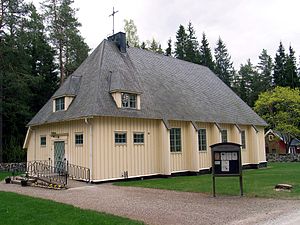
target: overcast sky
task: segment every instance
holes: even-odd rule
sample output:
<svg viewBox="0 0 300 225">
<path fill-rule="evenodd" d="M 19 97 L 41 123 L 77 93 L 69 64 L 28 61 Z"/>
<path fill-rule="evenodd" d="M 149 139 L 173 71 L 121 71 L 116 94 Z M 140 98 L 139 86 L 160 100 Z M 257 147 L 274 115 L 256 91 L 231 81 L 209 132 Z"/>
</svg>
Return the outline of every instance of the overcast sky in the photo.
<svg viewBox="0 0 300 225">
<path fill-rule="evenodd" d="M 174 43 L 176 32 L 180 24 L 186 26 L 190 20 L 193 25 L 199 42 L 201 41 L 202 31 L 206 33 L 211 48 L 213 49 L 219 36 L 223 39 L 234 62 L 236 69 L 249 58 L 256 64 L 258 61 L 258 56 L 264 47 L 274 59 L 280 41 L 282 41 L 287 51 L 290 43 L 296 52 L 297 62 L 299 62 L 300 48 L 300 1 L 296 0 L 187 0 L 108 0 L 104 1 L 96 0 L 75 0 L 74 6 L 79 9 L 77 16 L 82 25 L 80 29 L 82 34 L 89 46 L 93 49 L 105 38 L 112 34 L 112 18 L 108 16 L 112 13 L 113 5 L 118 12 L 115 16 L 115 32 L 123 31 L 124 23 L 124 19 L 133 19 L 137 27 L 140 41 L 145 41 L 154 38 L 160 41 L 164 49 L 170 36 Z"/>
</svg>

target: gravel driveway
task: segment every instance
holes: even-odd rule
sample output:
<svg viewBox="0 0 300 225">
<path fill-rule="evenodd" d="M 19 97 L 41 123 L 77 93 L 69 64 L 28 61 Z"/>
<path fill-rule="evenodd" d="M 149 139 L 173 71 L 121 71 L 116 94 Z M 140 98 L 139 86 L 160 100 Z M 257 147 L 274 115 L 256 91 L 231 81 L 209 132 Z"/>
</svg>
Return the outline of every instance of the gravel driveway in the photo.
<svg viewBox="0 0 300 225">
<path fill-rule="evenodd" d="M 82 208 L 105 212 L 127 217 L 143 221 L 148 224 L 176 225 L 195 224 L 281 224 L 292 224 L 300 218 L 300 201 L 294 200 L 282 200 L 240 197 L 216 197 L 216 198 L 198 193 L 192 193 L 130 187 L 120 187 L 109 184 L 90 185 L 86 186 L 84 185 L 66 190 L 51 190 L 33 187 L 23 187 L 16 185 L 0 182 L 0 191 L 8 191 L 52 200 L 73 205 Z"/>
</svg>

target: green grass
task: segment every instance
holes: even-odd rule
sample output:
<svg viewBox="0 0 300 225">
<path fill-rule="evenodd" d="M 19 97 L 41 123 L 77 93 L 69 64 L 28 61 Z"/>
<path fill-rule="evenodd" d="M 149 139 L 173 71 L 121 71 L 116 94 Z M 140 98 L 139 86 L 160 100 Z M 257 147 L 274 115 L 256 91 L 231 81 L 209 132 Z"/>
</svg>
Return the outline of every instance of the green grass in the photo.
<svg viewBox="0 0 300 225">
<path fill-rule="evenodd" d="M 0 224 L 11 225 L 21 224 L 24 225 L 41 225 L 39 224 L 48 225 L 94 225 L 117 224 L 132 225 L 142 224 L 144 223 L 104 213 L 101 213 L 89 210 L 84 210 L 73 206 L 42 199 L 21 195 L 14 193 L 0 191 Z M 11 175 L 11 172 L 0 172 L 0 181 Z"/>
<path fill-rule="evenodd" d="M 267 168 L 248 170 L 244 170 L 243 173 L 244 195 L 250 197 L 287 198 L 300 199 L 300 163 L 269 163 Z M 121 182 L 115 183 L 115 185 L 124 186 L 132 186 L 148 188 L 152 188 L 172 190 L 187 192 L 199 192 L 207 194 L 212 194 L 212 175 L 200 175 L 198 176 L 186 176 L 146 180 Z M 239 195 L 239 181 L 238 177 L 216 177 L 216 195 Z M 279 183 L 285 183 L 293 185 L 293 189 L 291 192 L 281 191 L 279 192 L 274 190 L 274 186 Z"/>
<path fill-rule="evenodd" d="M 54 201 L 40 199 L 8 192 L 0 192 L 0 216 L 1 214 L 0 224 L 11 225 L 21 224 L 24 225 L 41 225 L 39 224 L 48 225 L 94 225 L 99 224 L 103 225 L 107 224 L 111 225 L 118 224 L 126 225 L 127 224 L 143 224 L 143 223 L 129 219 L 89 210 L 85 210 L 69 205 L 54 202 Z"/>
<path fill-rule="evenodd" d="M 1 171 L 0 172 L 0 181 L 5 179 L 6 177 L 11 176 L 12 176 L 12 173 L 11 172 Z"/>
</svg>

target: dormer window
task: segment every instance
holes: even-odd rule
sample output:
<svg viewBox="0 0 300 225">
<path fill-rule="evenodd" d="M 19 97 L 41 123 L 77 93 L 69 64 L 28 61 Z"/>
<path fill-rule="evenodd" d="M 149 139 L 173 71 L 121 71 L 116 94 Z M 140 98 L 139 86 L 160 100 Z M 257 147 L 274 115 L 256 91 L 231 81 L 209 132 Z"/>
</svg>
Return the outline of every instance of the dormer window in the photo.
<svg viewBox="0 0 300 225">
<path fill-rule="evenodd" d="M 55 101 L 55 111 L 60 111 L 65 110 L 65 97 L 59 97 L 61 98 L 56 98 Z"/>
<path fill-rule="evenodd" d="M 122 99 L 122 108 L 127 108 L 136 109 L 137 107 L 137 95 L 135 94 L 126 93 L 122 93 L 121 97 Z"/>
</svg>

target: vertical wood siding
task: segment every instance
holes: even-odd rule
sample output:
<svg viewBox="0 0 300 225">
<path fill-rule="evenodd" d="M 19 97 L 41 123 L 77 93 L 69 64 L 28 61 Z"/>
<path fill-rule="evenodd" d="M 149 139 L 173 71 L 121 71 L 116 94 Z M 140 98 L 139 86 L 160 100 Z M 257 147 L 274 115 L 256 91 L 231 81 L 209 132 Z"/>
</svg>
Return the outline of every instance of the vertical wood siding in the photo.
<svg viewBox="0 0 300 225">
<path fill-rule="evenodd" d="M 184 171 L 188 170 L 187 165 L 188 162 L 189 164 L 188 157 L 188 145 L 187 141 L 188 137 L 187 135 L 188 131 L 188 123 L 190 122 L 176 121 L 170 121 L 170 124 L 171 128 L 181 128 L 181 152 L 170 152 L 171 156 L 171 171 L 174 172 L 180 171 Z"/>
<path fill-rule="evenodd" d="M 27 159 L 28 161 L 39 160 L 47 160 L 50 158 L 53 162 L 54 156 L 54 141 L 65 141 L 65 157 L 70 163 L 82 166 L 89 167 L 88 162 L 88 151 L 89 141 L 87 127 L 83 120 L 77 120 L 73 121 L 61 123 L 56 123 L 40 126 L 33 127 L 31 137 L 29 141 Z M 75 133 L 83 133 L 83 145 L 75 145 Z M 46 136 L 46 146 L 40 146 L 40 136 Z M 54 137 L 51 135 L 54 131 L 58 135 Z"/>
<path fill-rule="evenodd" d="M 104 117 L 95 118 L 95 123 L 93 136 L 94 148 L 93 150 L 94 180 L 120 178 L 124 175 L 124 171 L 128 171 L 129 177 L 160 173 L 160 161 L 158 156 L 159 148 L 159 129 L 158 131 L 160 121 L 156 120 L 149 120 L 126 118 Z M 114 135 L 118 131 L 127 132 L 127 144 L 115 144 Z M 140 132 L 144 133 L 144 144 L 133 144 L 133 136 L 134 132 Z"/>
<path fill-rule="evenodd" d="M 93 180 L 105 180 L 122 178 L 124 171 L 128 171 L 129 177 L 158 174 L 164 174 L 168 175 L 173 172 L 186 171 L 197 171 L 203 169 L 211 168 L 211 152 L 210 145 L 220 142 L 220 132 L 214 123 L 207 123 L 197 122 L 198 128 L 205 128 L 207 132 L 207 151 L 199 151 L 198 144 L 198 136 L 191 122 L 177 121 L 169 121 L 171 128 L 181 128 L 181 152 L 170 152 L 170 133 L 161 120 L 138 119 L 130 118 L 102 117 L 88 119 L 89 124 L 86 124 L 84 120 L 79 120 L 32 127 L 32 131 L 28 143 L 28 150 L 27 157 L 28 161 L 35 160 L 45 160 L 54 158 L 54 141 L 65 141 L 65 156 L 70 163 L 90 168 L 89 156 L 90 152 L 90 123 L 92 127 L 92 131 L 93 169 L 92 167 Z M 246 148 L 242 150 L 242 164 L 252 164 L 266 161 L 265 160 L 264 128 L 260 126 L 258 134 L 250 125 L 240 125 L 240 128 L 246 132 Z M 236 143 L 241 143 L 241 137 L 237 128 L 232 124 L 220 124 L 221 128 L 228 130 L 228 141 Z M 115 144 L 114 135 L 116 131 L 122 131 L 127 133 L 127 144 Z M 133 132 L 140 132 L 144 133 L 144 144 L 133 144 Z M 75 133 L 83 133 L 83 145 L 75 145 Z M 40 137 L 45 135 L 47 143 L 45 147 L 40 146 Z M 56 137 L 50 134 L 56 132 Z"/>
</svg>

